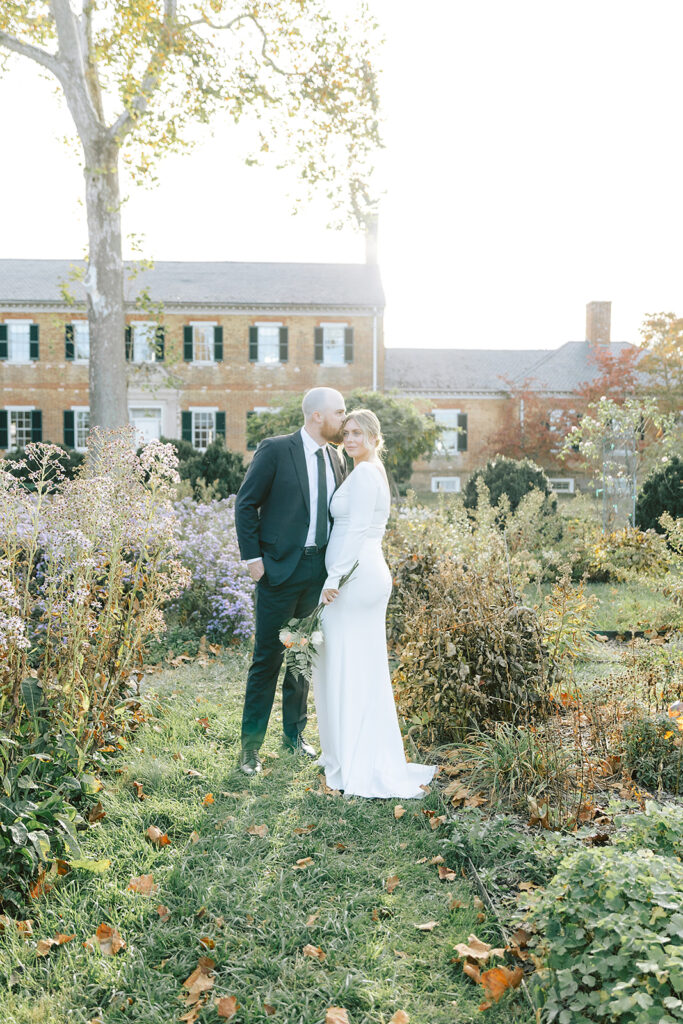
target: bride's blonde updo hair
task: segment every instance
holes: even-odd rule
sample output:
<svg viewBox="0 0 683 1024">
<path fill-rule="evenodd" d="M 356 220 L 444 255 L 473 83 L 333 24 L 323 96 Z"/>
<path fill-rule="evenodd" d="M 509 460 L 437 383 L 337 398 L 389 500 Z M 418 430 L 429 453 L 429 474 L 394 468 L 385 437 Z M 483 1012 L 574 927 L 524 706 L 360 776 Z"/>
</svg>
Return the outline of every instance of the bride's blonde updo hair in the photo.
<svg viewBox="0 0 683 1024">
<path fill-rule="evenodd" d="M 385 449 L 384 440 L 381 433 L 381 426 L 378 418 L 373 411 L 366 409 L 360 409 L 347 413 L 343 421 L 343 428 L 347 425 L 349 421 L 353 420 L 358 425 L 362 432 L 364 442 L 370 449 L 374 449 L 377 456 L 381 458 Z"/>
</svg>

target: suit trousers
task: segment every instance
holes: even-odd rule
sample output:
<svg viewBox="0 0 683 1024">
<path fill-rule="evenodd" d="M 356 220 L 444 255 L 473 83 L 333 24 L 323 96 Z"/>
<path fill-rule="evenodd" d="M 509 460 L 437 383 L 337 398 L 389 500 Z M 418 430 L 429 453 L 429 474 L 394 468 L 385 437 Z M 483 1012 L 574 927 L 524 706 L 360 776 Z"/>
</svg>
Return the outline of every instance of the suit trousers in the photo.
<svg viewBox="0 0 683 1024">
<path fill-rule="evenodd" d="M 286 651 L 279 639 L 279 632 L 291 618 L 305 617 L 312 612 L 318 603 L 326 574 L 323 551 L 303 554 L 293 574 L 284 582 L 276 586 L 269 584 L 265 576 L 257 583 L 255 599 L 255 639 L 253 656 L 247 679 L 242 724 L 242 746 L 251 749 L 259 749 L 265 736 L 276 690 L 279 672 Z M 288 738 L 295 741 L 298 735 L 303 732 L 307 721 L 308 680 L 287 667 L 283 682 L 283 731 Z"/>
</svg>

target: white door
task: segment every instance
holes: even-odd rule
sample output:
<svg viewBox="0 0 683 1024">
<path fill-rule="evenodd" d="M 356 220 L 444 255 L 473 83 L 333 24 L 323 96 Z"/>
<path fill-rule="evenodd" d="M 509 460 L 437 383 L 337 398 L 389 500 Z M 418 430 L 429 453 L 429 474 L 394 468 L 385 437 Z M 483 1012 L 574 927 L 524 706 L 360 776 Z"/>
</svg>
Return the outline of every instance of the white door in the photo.
<svg viewBox="0 0 683 1024">
<path fill-rule="evenodd" d="M 128 410 L 131 424 L 135 427 L 136 433 L 136 442 L 140 445 L 146 444 L 153 440 L 158 440 L 161 435 L 161 430 L 162 412 L 160 408 L 136 408 Z"/>
</svg>

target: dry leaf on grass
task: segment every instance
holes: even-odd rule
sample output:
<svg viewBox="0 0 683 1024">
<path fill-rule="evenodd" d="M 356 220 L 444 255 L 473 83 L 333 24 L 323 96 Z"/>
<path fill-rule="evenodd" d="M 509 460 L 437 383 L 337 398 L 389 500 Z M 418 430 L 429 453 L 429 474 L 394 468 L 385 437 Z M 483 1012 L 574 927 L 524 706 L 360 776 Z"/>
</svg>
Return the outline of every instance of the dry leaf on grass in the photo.
<svg viewBox="0 0 683 1024">
<path fill-rule="evenodd" d="M 275 1007 L 270 1004 L 264 1003 L 262 1008 L 267 1016 L 273 1016 L 277 1012 Z"/>
<path fill-rule="evenodd" d="M 440 864 L 438 867 L 438 871 L 439 879 L 445 881 L 454 881 L 457 877 L 455 872 L 444 865 Z"/>
<path fill-rule="evenodd" d="M 90 810 L 88 814 L 88 821 L 91 825 L 102 819 L 106 816 L 106 812 L 99 800 Z"/>
<path fill-rule="evenodd" d="M 502 956 L 505 950 L 501 948 L 494 948 L 489 944 L 478 939 L 474 934 L 470 934 L 467 943 L 460 943 L 454 946 L 460 957 L 471 959 L 484 962 L 492 956 Z"/>
<path fill-rule="evenodd" d="M 146 874 L 148 875 L 135 876 L 131 878 L 128 884 L 127 889 L 140 893 L 147 894 L 155 894 L 159 888 L 159 884 L 154 882 L 153 874 Z"/>
<path fill-rule="evenodd" d="M 157 912 L 162 922 L 166 923 L 170 918 L 171 913 L 168 907 L 164 905 L 159 905 L 157 908 Z"/>
<path fill-rule="evenodd" d="M 311 944 L 307 944 L 302 948 L 303 955 L 323 961 L 326 957 L 326 953 L 319 947 L 314 946 Z"/>
<path fill-rule="evenodd" d="M 31 898 L 35 899 L 43 895 L 44 895 L 52 889 L 52 883 L 48 879 L 46 870 L 42 868 L 39 871 L 36 881 L 30 889 L 29 891 Z"/>
<path fill-rule="evenodd" d="M 266 824 L 257 825 L 253 824 L 246 829 L 247 833 L 251 835 L 255 835 L 264 838 L 268 834 L 269 830 Z"/>
<path fill-rule="evenodd" d="M 198 843 L 200 839 L 200 834 L 194 829 L 189 836 L 190 841 L 194 844 Z"/>
<path fill-rule="evenodd" d="M 37 953 L 39 956 L 43 956 L 47 955 L 51 948 L 56 945 L 61 945 L 71 941 L 75 938 L 75 934 L 67 935 L 62 933 L 58 933 L 52 938 L 39 940 L 37 944 Z"/>
<path fill-rule="evenodd" d="M 445 863 L 444 859 L 442 855 L 437 855 L 428 860 L 429 865 L 443 864 Z M 428 859 L 424 858 L 423 861 L 418 861 L 418 863 L 424 862 Z"/>
<path fill-rule="evenodd" d="M 164 834 L 157 826 L 152 825 L 147 830 L 145 834 L 152 843 L 158 847 L 161 847 L 166 845 L 170 845 L 170 840 L 165 832 Z"/>
<path fill-rule="evenodd" d="M 224 1019 L 229 1020 L 233 1018 L 241 1006 L 237 1002 L 236 997 L 232 996 L 226 996 L 215 999 L 214 1003 L 218 1017 Z"/>
<path fill-rule="evenodd" d="M 307 824 L 309 825 L 294 828 L 293 833 L 297 835 L 302 835 L 310 833 L 315 827 L 315 824 Z"/>
<path fill-rule="evenodd" d="M 447 819 L 447 815 L 436 816 L 430 817 L 430 826 L 433 831 L 441 825 L 446 823 Z"/>
<path fill-rule="evenodd" d="M 191 777 L 201 777 L 201 772 L 192 768 L 187 768 L 185 774 Z"/>
<path fill-rule="evenodd" d="M 138 799 L 143 800 L 147 798 L 147 794 L 144 793 L 143 789 L 143 785 L 141 782 L 133 780 L 132 782 L 132 786 Z"/>
<path fill-rule="evenodd" d="M 325 1024 L 350 1024 L 346 1008 L 332 1006 L 328 1008 L 326 1012 Z"/>
<path fill-rule="evenodd" d="M 408 1014 L 402 1010 L 398 1010 L 392 1017 L 389 1022 L 389 1024 L 409 1024 L 410 1019 Z"/>
<path fill-rule="evenodd" d="M 210 792 L 204 796 L 202 803 L 205 807 L 214 803 L 214 799 L 213 794 Z"/>
<path fill-rule="evenodd" d="M 199 938 L 199 943 L 206 949 L 215 949 L 215 941 L 212 937 L 204 936 Z"/>
<path fill-rule="evenodd" d="M 386 884 L 386 889 L 387 893 L 391 894 L 397 887 L 400 883 L 399 876 L 394 875 L 387 877 Z"/>
<path fill-rule="evenodd" d="M 33 927 L 32 929 L 33 919 L 28 919 L 26 920 L 16 921 L 16 926 L 19 933 L 25 937 L 33 934 Z"/>
<path fill-rule="evenodd" d="M 422 931 L 428 931 L 430 932 L 434 930 L 434 928 L 438 926 L 438 922 L 434 921 L 432 921 L 422 924 L 415 924 L 415 929 Z"/>
<path fill-rule="evenodd" d="M 403 806 L 399 804 L 400 805 L 395 805 L 394 810 L 394 816 L 397 820 L 401 818 L 406 814 L 406 810 Z"/>
<path fill-rule="evenodd" d="M 124 949 L 126 944 L 119 933 L 109 925 L 102 923 L 98 927 L 94 936 L 84 942 L 83 946 L 87 949 L 92 952 L 99 950 L 103 955 L 112 956 Z"/>
<path fill-rule="evenodd" d="M 465 907 L 465 903 L 460 899 L 456 897 L 452 896 L 449 902 L 449 910 L 453 910 L 463 908 Z"/>
<path fill-rule="evenodd" d="M 185 1001 L 187 1005 L 195 1004 L 199 1001 L 204 993 L 209 991 L 215 985 L 215 979 L 213 976 L 213 969 L 215 966 L 215 961 L 208 957 L 200 957 L 196 968 L 184 982 L 182 987 L 187 989 L 187 993 L 181 996 Z"/>
<path fill-rule="evenodd" d="M 502 966 L 498 966 L 491 969 L 481 974 L 481 983 L 485 991 L 488 998 L 491 1002 L 497 1002 L 509 988 L 517 988 L 521 983 L 523 976 L 523 972 L 521 967 L 516 967 L 512 969 Z"/>
<path fill-rule="evenodd" d="M 309 916 L 306 922 L 306 927 L 312 927 L 316 922 L 320 914 L 320 911 L 317 911 Z"/>
<path fill-rule="evenodd" d="M 312 857 L 306 857 L 300 859 L 296 861 L 295 865 L 293 865 L 293 870 L 304 870 L 315 862 Z"/>
<path fill-rule="evenodd" d="M 430 785 L 420 784 L 419 788 L 423 790 L 426 794 L 430 794 L 432 792 Z"/>
</svg>

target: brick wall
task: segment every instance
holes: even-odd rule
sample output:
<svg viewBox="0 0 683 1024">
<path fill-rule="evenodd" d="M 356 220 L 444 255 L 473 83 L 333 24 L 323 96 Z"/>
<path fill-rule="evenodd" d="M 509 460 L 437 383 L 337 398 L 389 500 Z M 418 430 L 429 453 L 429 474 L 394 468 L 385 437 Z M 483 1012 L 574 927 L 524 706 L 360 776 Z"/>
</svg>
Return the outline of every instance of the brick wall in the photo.
<svg viewBox="0 0 683 1024">
<path fill-rule="evenodd" d="M 160 404 L 164 406 L 163 433 L 180 437 L 180 413 L 192 407 L 216 408 L 226 413 L 226 445 L 233 450 L 246 451 L 246 413 L 255 407 L 276 405 L 292 394 L 302 395 L 309 388 L 321 385 L 335 387 L 345 395 L 357 387 L 371 388 L 373 371 L 373 315 L 345 315 L 341 313 L 283 315 L 174 313 L 167 310 L 162 321 L 165 331 L 165 356 L 163 364 L 128 364 L 129 400 L 138 406 Z M 24 365 L 0 361 L 0 408 L 29 405 L 43 412 L 43 440 L 63 442 L 63 412 L 74 406 L 88 406 L 88 365 L 65 359 L 65 324 L 84 317 L 82 313 L 15 313 L 0 311 L 0 323 L 6 323 L 14 317 L 39 324 L 39 360 Z M 327 366 L 314 363 L 314 328 L 329 323 L 345 322 L 354 329 L 354 362 L 343 366 Z M 203 321 L 223 327 L 223 361 L 204 366 L 183 361 L 183 326 Z M 278 322 L 288 327 L 288 362 L 264 366 L 249 362 L 249 326 L 255 323 Z M 383 379 L 383 345 L 381 316 L 378 320 L 378 379 L 380 387 Z M 142 313 L 126 317 L 129 323 L 146 319 Z"/>
</svg>

